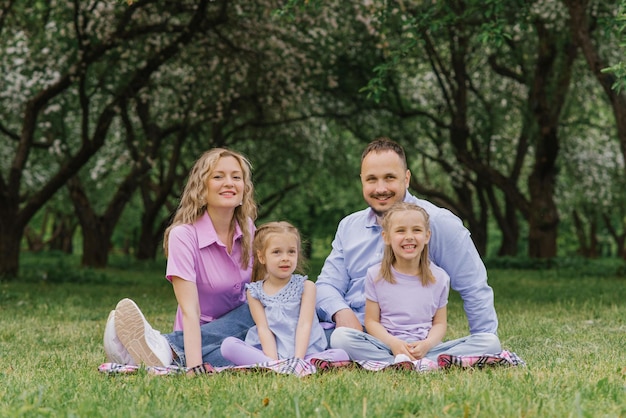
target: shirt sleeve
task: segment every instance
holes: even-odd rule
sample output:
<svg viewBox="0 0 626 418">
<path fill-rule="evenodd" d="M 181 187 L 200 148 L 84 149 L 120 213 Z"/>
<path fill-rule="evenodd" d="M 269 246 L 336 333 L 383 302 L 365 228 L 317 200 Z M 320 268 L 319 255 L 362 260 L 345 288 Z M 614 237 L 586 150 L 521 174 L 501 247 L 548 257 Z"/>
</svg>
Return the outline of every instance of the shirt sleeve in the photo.
<svg viewBox="0 0 626 418">
<path fill-rule="evenodd" d="M 316 306 L 318 315 L 321 320 L 327 322 L 334 322 L 332 318 L 337 311 L 344 309 L 351 309 L 345 300 L 345 295 L 348 290 L 350 281 L 344 259 L 342 242 L 343 230 L 343 220 L 339 225 L 338 229 L 332 244 L 332 251 L 326 259 L 320 274 L 316 282 L 317 293 L 316 298 Z"/>
<path fill-rule="evenodd" d="M 488 285 L 486 268 L 472 240 L 469 232 L 458 218 L 446 211 L 439 213 L 435 220 L 431 219 L 432 237 L 429 247 L 432 249 L 431 256 L 434 262 L 449 274 L 451 288 L 459 293 L 463 300 L 464 309 L 468 320 L 470 333 L 478 333 L 482 332 L 497 333 L 498 321 L 494 305 L 494 297 L 492 288 Z"/>
<path fill-rule="evenodd" d="M 166 278 L 170 281 L 173 276 L 196 283 L 196 272 L 195 268 L 196 264 L 195 256 L 198 246 L 197 237 L 193 228 L 188 225 L 181 225 L 171 229 L 168 241 L 168 256 L 166 270 Z"/>
<path fill-rule="evenodd" d="M 450 280 L 449 276 L 442 268 L 437 268 L 436 273 L 436 278 L 437 282 L 441 282 L 441 289 L 439 301 L 438 308 L 442 308 L 447 306 L 449 298 Z"/>
<path fill-rule="evenodd" d="M 263 282 L 261 281 L 257 282 L 247 283 L 244 288 L 249 291 L 250 291 L 250 296 L 257 300 L 261 298 L 259 294 L 260 290 L 260 285 L 258 284 Z"/>
</svg>

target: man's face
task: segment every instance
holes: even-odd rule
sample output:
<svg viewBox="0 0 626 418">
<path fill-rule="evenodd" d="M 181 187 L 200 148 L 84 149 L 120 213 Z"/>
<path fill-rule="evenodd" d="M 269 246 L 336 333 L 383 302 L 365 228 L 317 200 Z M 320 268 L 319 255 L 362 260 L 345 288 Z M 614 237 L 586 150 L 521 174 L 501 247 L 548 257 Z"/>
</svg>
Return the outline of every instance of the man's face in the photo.
<svg viewBox="0 0 626 418">
<path fill-rule="evenodd" d="M 361 178 L 363 194 L 365 200 L 375 213 L 380 216 L 385 212 L 395 203 L 403 200 L 410 180 L 410 174 L 409 170 L 405 168 L 400 157 L 394 151 L 384 151 L 380 152 L 371 152 L 363 159 L 361 167 Z"/>
</svg>

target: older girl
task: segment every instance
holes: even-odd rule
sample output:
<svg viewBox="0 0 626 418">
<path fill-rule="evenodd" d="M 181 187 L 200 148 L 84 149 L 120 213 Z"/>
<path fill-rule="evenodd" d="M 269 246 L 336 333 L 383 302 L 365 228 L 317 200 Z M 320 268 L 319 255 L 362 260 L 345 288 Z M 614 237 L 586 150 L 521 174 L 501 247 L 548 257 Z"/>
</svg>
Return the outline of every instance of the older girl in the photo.
<svg viewBox="0 0 626 418">
<path fill-rule="evenodd" d="M 374 360 L 386 362 L 426 359 L 437 361 L 438 354 L 469 355 L 498 353 L 502 350 L 498 337 L 490 333 L 477 333 L 464 338 L 443 342 L 447 326 L 447 306 L 450 280 L 448 274 L 429 260 L 428 245 L 431 234 L 428 214 L 424 209 L 412 203 L 401 202 L 393 205 L 385 214 L 382 221 L 382 236 L 385 246 L 382 262 L 370 268 L 367 273 L 365 285 L 366 306 L 365 311 L 365 328 L 367 333 L 346 327 L 337 328 L 331 336 L 331 347 L 343 349 L 355 360 Z"/>
</svg>

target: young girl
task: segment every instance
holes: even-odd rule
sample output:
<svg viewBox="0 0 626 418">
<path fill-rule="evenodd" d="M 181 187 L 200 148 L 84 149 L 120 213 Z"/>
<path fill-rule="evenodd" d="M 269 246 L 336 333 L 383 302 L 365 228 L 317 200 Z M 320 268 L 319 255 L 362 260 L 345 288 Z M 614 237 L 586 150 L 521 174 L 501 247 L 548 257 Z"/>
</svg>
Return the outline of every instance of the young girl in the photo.
<svg viewBox="0 0 626 418">
<path fill-rule="evenodd" d="M 248 302 L 252 316 L 256 325 L 249 330 L 244 341 L 231 337 L 225 339 L 221 347 L 222 356 L 237 365 L 246 365 L 291 358 L 309 359 L 315 357 L 333 361 L 350 360 L 344 350 L 326 350 L 327 340 L 315 312 L 316 289 L 314 283 L 294 271 L 302 272 L 301 240 L 297 228 L 286 222 L 271 222 L 260 227 L 256 232 L 253 243 L 254 259 L 251 284 L 246 285 Z"/>
<path fill-rule="evenodd" d="M 480 333 L 442 343 L 447 327 L 447 306 L 450 279 L 445 271 L 428 260 L 428 244 L 431 234 L 428 214 L 423 208 L 411 203 L 399 202 L 387 211 L 382 220 L 382 235 L 385 246 L 382 262 L 370 268 L 367 273 L 365 285 L 366 304 L 365 311 L 365 328 L 368 333 L 345 327 L 337 328 L 331 336 L 331 347 L 345 350 L 353 360 L 373 360 L 387 362 L 426 359 L 436 361 L 439 354 L 466 355 L 486 354 L 501 352 L 499 337 L 490 333 Z"/>
</svg>

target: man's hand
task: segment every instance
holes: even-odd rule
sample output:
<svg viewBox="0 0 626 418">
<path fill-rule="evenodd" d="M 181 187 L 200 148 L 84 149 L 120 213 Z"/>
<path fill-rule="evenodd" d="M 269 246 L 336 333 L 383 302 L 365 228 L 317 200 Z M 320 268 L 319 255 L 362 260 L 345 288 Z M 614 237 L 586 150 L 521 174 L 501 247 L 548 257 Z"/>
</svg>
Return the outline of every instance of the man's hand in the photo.
<svg viewBox="0 0 626 418">
<path fill-rule="evenodd" d="M 338 311 L 332 316 L 336 324 L 336 327 L 346 327 L 355 329 L 363 332 L 363 328 L 355 313 L 350 309 L 346 308 Z"/>
</svg>

